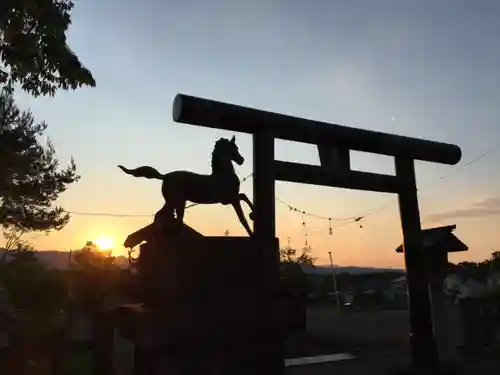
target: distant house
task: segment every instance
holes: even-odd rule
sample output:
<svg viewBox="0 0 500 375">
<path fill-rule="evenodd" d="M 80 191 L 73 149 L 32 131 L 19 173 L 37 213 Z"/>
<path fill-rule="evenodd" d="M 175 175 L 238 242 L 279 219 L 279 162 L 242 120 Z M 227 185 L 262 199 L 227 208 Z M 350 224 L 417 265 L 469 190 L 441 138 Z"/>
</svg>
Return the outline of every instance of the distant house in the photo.
<svg viewBox="0 0 500 375">
<path fill-rule="evenodd" d="M 452 233 L 456 229 L 456 225 L 445 226 L 422 230 L 422 249 L 429 261 L 426 266 L 431 275 L 437 275 L 441 278 L 444 273 L 454 272 L 456 266 L 448 262 L 448 253 L 455 252 L 460 252 L 467 251 L 469 248 Z M 447 286 L 446 280 L 443 280 L 445 292 L 459 289 L 456 279 L 450 279 Z M 395 283 L 402 283 L 397 288 L 402 289 L 404 279 L 404 287 L 406 290 L 406 278 L 402 278 Z M 402 243 L 394 250 L 398 253 L 403 253 L 404 247 Z"/>
<path fill-rule="evenodd" d="M 393 279 L 384 294 L 386 300 L 389 304 L 398 305 L 404 306 L 407 301 L 407 283 L 406 276 L 400 276 L 400 277 Z"/>
<path fill-rule="evenodd" d="M 407 281 L 406 276 L 402 276 L 392 280 L 391 285 L 391 289 L 394 293 L 398 294 L 402 294 L 406 295 L 407 289 Z"/>
<path fill-rule="evenodd" d="M 474 297 L 483 295 L 487 295 L 491 293 L 500 293 L 500 272 L 494 272 L 490 274 L 485 282 L 481 282 L 472 278 L 468 278 L 464 280 L 457 274 L 451 274 L 446 277 L 445 282 L 445 294 L 452 296 L 456 299 L 460 299 L 470 297 Z"/>
<path fill-rule="evenodd" d="M 500 291 L 500 272 L 493 272 L 488 278 L 487 282 L 487 286 L 488 288 Z"/>
<path fill-rule="evenodd" d="M 455 302 L 461 299 L 470 297 L 474 297 L 482 295 L 492 290 L 496 287 L 500 288 L 500 279 L 496 279 L 496 275 L 490 279 L 489 279 L 487 283 L 482 283 L 474 279 L 470 278 L 462 280 L 460 276 L 455 274 L 451 274 L 445 278 L 444 285 L 445 293 L 450 296 L 454 298 Z"/>
</svg>

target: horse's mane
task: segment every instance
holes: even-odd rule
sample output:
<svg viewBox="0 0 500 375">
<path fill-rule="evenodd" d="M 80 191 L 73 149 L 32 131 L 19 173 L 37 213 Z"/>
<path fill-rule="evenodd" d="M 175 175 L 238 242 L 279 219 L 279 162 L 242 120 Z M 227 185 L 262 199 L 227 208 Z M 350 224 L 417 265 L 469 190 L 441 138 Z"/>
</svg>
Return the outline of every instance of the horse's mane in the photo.
<svg viewBox="0 0 500 375">
<path fill-rule="evenodd" d="M 214 148 L 212 152 L 211 163 L 212 171 L 217 165 L 217 159 L 220 154 L 219 154 L 222 149 L 223 148 L 220 147 L 229 142 L 229 140 L 225 138 L 221 138 L 215 142 Z"/>
<path fill-rule="evenodd" d="M 224 138 L 220 138 L 220 139 L 216 141 L 214 147 L 214 151 L 224 143 L 228 143 L 229 141 L 228 139 Z"/>
</svg>

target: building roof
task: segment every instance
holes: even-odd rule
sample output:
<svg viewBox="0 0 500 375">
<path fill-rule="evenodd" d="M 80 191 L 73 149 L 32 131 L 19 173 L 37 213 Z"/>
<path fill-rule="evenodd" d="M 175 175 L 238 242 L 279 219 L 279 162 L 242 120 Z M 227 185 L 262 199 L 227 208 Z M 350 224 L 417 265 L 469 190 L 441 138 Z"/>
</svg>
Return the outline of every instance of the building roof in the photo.
<svg viewBox="0 0 500 375">
<path fill-rule="evenodd" d="M 451 225 L 442 227 L 432 228 L 422 230 L 423 234 L 423 245 L 425 249 L 429 251 L 446 250 L 446 252 L 458 252 L 467 251 L 468 247 L 451 232 L 456 229 L 456 225 Z M 403 246 L 401 243 L 396 249 L 396 253 L 403 253 Z"/>
</svg>

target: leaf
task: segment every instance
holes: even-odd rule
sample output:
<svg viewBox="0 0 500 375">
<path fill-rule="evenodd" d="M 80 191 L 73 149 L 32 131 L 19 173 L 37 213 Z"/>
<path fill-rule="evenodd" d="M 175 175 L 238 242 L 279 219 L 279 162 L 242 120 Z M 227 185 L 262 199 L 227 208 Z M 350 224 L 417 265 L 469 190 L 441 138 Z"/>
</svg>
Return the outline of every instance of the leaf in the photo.
<svg viewBox="0 0 500 375">
<path fill-rule="evenodd" d="M 96 83 L 92 73 L 84 66 L 76 55 L 70 48 L 67 43 L 66 33 L 71 23 L 71 11 L 74 5 L 72 1 L 66 0 L 3 0 L 0 9 L 0 84 L 19 84 L 21 88 L 34 96 L 45 95 L 53 96 L 58 89 L 74 89 L 84 86 L 95 87 Z"/>
<path fill-rule="evenodd" d="M 3 90 L 0 94 L 0 177 L 0 223 L 6 229 L 19 228 L 25 231 L 39 231 L 60 230 L 67 224 L 70 218 L 63 208 L 53 205 L 59 196 L 73 183 L 79 179 L 73 159 L 66 168 L 61 169 L 55 155 L 55 149 L 50 140 L 45 146 L 38 140 L 48 126 L 43 122 L 37 123 L 30 111 L 21 112 L 15 103 L 12 94 L 7 90 Z"/>
</svg>

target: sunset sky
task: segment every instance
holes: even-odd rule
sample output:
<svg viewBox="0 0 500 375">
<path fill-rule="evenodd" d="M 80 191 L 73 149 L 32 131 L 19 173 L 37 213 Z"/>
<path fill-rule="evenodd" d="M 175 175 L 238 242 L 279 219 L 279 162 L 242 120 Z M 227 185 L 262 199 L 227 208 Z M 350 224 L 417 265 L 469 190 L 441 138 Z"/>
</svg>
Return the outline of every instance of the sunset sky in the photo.
<svg viewBox="0 0 500 375">
<path fill-rule="evenodd" d="M 32 109 L 37 119 L 49 123 L 47 134 L 53 141 L 62 164 L 74 156 L 82 179 L 61 197 L 60 203 L 74 215 L 66 228 L 56 234 L 30 236 L 38 249 L 62 250 L 82 247 L 87 240 L 110 236 L 117 245 L 116 254 L 124 252 L 120 245 L 128 234 L 152 221 L 150 216 L 125 217 L 80 215 L 76 213 L 151 214 L 161 207 L 160 182 L 138 179 L 123 174 L 116 166 L 152 165 L 164 173 L 182 168 L 202 173 L 210 172 L 210 156 L 215 140 L 230 133 L 173 123 L 171 114 L 173 97 L 179 92 L 334 123 L 458 144 L 463 149 L 463 160 L 457 167 L 420 163 L 416 169 L 419 186 L 430 184 L 422 193 L 420 202 L 423 227 L 457 224 L 456 235 L 469 245 L 471 251 L 453 259 L 484 259 L 492 250 L 500 249 L 499 215 L 500 211 L 500 150 L 463 169 L 464 164 L 500 144 L 500 2 L 496 0 L 360 0 L 340 1 L 258 0 L 254 1 L 214 0 L 129 0 L 115 1 L 77 0 L 69 36 L 70 45 L 96 77 L 97 88 L 58 93 L 55 98 L 34 98 L 19 92 L 19 106 Z M 335 264 L 402 267 L 402 258 L 393 251 L 401 242 L 397 203 L 388 208 L 367 217 L 361 224 L 340 225 L 328 236 L 328 221 L 305 217 L 308 239 L 320 264 L 328 263 L 328 251 L 332 251 Z M 308 212 L 332 218 L 334 227 L 347 222 L 341 218 L 364 215 L 396 198 L 389 195 L 292 184 L 277 183 L 277 194 L 282 200 Z M 189 208 L 185 221 L 206 235 L 245 234 L 230 206 L 218 206 Z M 282 245 L 304 246 L 303 218 L 277 202 L 277 229 Z M 278 159 L 318 164 L 318 157 L 314 146 L 277 141 Z M 354 154 L 353 168 L 376 172 L 393 172 L 392 160 L 388 157 Z M 235 138 L 247 162 L 236 170 L 241 178 L 251 173 L 251 137 L 239 134 Z M 252 196 L 251 180 L 242 185 L 242 190 Z"/>
</svg>

